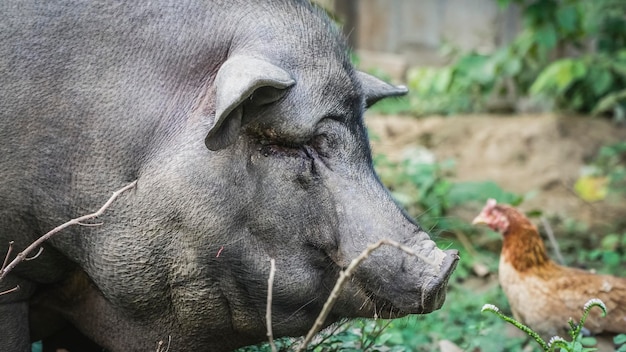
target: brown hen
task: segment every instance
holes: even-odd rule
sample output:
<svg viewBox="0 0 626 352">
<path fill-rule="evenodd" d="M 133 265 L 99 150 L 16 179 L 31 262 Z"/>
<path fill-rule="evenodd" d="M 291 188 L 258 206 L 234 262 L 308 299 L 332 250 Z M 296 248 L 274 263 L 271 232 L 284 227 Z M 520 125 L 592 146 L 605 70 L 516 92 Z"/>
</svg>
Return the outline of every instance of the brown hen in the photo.
<svg viewBox="0 0 626 352">
<path fill-rule="evenodd" d="M 569 318 L 573 318 L 575 322 L 579 322 L 584 304 L 591 298 L 599 298 L 605 303 L 607 310 L 607 317 L 601 317 L 601 311 L 596 308 L 592 309 L 584 325 L 593 334 L 604 333 L 617 334 L 626 332 L 626 278 L 595 274 L 582 270 L 558 265 L 549 258 L 537 229 L 521 212 L 510 206 L 496 204 L 495 200 L 490 199 L 479 215 L 474 219 L 473 224 L 485 224 L 494 230 L 502 234 L 503 240 L 499 266 L 499 281 L 509 301 L 514 317 L 534 330 L 546 339 L 556 335 L 567 336 Z"/>
</svg>

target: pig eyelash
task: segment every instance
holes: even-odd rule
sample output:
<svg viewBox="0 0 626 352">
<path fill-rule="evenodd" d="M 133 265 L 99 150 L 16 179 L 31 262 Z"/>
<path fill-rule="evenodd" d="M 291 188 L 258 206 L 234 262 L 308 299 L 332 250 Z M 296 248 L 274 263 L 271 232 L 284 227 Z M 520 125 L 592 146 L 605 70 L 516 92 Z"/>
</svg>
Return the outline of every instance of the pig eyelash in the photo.
<svg viewBox="0 0 626 352">
<path fill-rule="evenodd" d="M 262 155 L 266 157 L 271 156 L 295 158 L 299 159 L 306 163 L 311 164 L 307 167 L 312 174 L 317 174 L 317 170 L 315 161 L 317 158 L 317 152 L 311 147 L 307 145 L 293 146 L 288 146 L 277 144 L 268 144 L 260 147 L 259 150 Z"/>
<path fill-rule="evenodd" d="M 276 142 L 262 141 L 259 150 L 263 156 L 268 156 L 272 155 L 281 156 L 298 157 L 315 159 L 319 157 L 328 157 L 323 151 L 328 143 L 326 134 L 321 134 L 315 136 L 305 143 L 301 144 L 291 144 L 278 141 Z"/>
<path fill-rule="evenodd" d="M 299 157 L 305 158 L 308 156 L 306 152 L 302 146 L 292 146 L 280 144 L 265 144 L 260 147 L 259 150 L 262 155 L 266 157 L 272 155 L 276 156 Z"/>
</svg>

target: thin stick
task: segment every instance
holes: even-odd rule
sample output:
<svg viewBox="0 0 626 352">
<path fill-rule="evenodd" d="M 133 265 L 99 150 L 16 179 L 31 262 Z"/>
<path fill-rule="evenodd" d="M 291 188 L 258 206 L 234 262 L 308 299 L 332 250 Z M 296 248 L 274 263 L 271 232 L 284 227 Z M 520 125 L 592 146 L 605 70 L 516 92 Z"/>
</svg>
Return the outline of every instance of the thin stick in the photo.
<svg viewBox="0 0 626 352">
<path fill-rule="evenodd" d="M 339 273 L 339 277 L 332 290 L 314 324 L 311 328 L 303 341 L 295 351 L 298 352 L 304 351 L 306 347 L 312 340 L 315 334 L 320 330 L 339 296 L 340 291 L 342 290 L 349 278 L 360 264 L 364 260 L 375 250 L 384 245 L 389 245 L 397 248 L 420 259 L 426 263 L 433 266 L 438 266 L 434 262 L 410 248 L 395 241 L 387 239 L 382 239 L 377 242 L 367 247 L 357 258 L 353 259 L 347 268 Z"/>
<path fill-rule="evenodd" d="M 171 341 L 171 335 L 169 335 L 168 338 L 168 342 L 167 346 L 165 350 L 162 350 L 164 343 L 163 339 L 162 341 L 161 339 L 157 344 L 157 348 L 156 352 L 168 352 L 170 347 Z"/>
<path fill-rule="evenodd" d="M 88 227 L 95 227 L 103 225 L 103 223 L 101 222 L 99 223 L 77 223 L 78 225 Z"/>
<path fill-rule="evenodd" d="M 0 291 L 0 296 L 20 290 L 20 286 L 18 284 L 17 286 L 11 289 L 1 292 Z"/>
<path fill-rule="evenodd" d="M 99 216 L 103 214 L 106 209 L 111 205 L 120 194 L 129 189 L 135 187 L 137 182 L 136 180 L 128 185 L 114 192 L 107 202 L 97 211 L 94 213 L 82 216 L 71 220 L 63 224 L 58 226 L 39 238 L 16 256 L 16 258 L 0 271 L 0 281 L 17 265 L 21 262 L 34 250 L 55 234 L 68 227 Z"/>
<path fill-rule="evenodd" d="M 2 266 L 0 269 L 0 270 L 4 270 L 4 268 L 6 268 L 9 258 L 13 248 L 14 241 L 10 241 L 9 244 L 9 245 L 4 261 Z"/>
<path fill-rule="evenodd" d="M 26 257 L 25 256 L 24 261 L 30 261 L 35 259 L 40 256 L 44 249 L 43 247 L 40 247 L 37 253 L 32 257 Z"/>
<path fill-rule="evenodd" d="M 274 342 L 272 327 L 272 319 L 271 314 L 272 300 L 273 284 L 275 273 L 275 259 L 271 258 L 270 261 L 270 272 L 268 280 L 268 288 L 267 301 L 266 316 L 267 334 L 272 352 L 277 352 L 276 346 Z"/>
<path fill-rule="evenodd" d="M 557 258 L 561 265 L 565 265 L 565 262 L 560 250 L 558 243 L 556 240 L 554 233 L 546 217 L 542 216 L 541 215 L 540 219 L 545 230 L 548 238 L 551 244 Z"/>
</svg>

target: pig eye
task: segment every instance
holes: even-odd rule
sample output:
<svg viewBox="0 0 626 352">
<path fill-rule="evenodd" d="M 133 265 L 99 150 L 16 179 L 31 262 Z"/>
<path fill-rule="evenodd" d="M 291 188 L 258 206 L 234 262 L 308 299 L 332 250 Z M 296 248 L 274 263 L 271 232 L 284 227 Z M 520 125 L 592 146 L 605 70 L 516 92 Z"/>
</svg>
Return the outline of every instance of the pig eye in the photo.
<svg viewBox="0 0 626 352">
<path fill-rule="evenodd" d="M 266 157 L 271 156 L 297 157 L 306 157 L 307 155 L 302 146 L 295 146 L 283 144 L 265 144 L 261 146 L 259 150 L 262 155 Z"/>
</svg>

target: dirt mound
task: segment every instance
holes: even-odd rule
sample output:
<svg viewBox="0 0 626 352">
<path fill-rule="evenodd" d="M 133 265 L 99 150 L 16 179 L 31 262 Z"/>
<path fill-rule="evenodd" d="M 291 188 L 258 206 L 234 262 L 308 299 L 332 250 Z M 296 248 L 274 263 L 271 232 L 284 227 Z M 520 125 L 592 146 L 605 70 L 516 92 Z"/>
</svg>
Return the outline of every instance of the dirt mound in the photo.
<svg viewBox="0 0 626 352">
<path fill-rule="evenodd" d="M 607 120 L 584 117 L 568 117 L 552 115 L 504 116 L 482 115 L 469 116 L 417 118 L 396 116 L 380 116 L 370 115 L 365 119 L 370 131 L 379 138 L 372 143 L 374 152 L 385 154 L 392 160 L 399 161 L 409 148 L 420 146 L 428 148 L 440 161 L 452 157 L 457 163 L 457 181 L 478 181 L 493 180 L 506 190 L 520 194 L 537 193 L 534 197 L 528 199 L 521 205 L 525 210 L 538 208 L 550 215 L 580 220 L 595 226 L 614 228 L 616 223 L 625 221 L 626 205 L 624 198 L 609 198 L 603 201 L 590 203 L 579 198 L 572 189 L 580 174 L 582 167 L 591 161 L 601 146 L 626 140 L 626 127 L 619 127 Z M 476 213 L 472 209 L 462 216 L 469 218 Z"/>
</svg>

